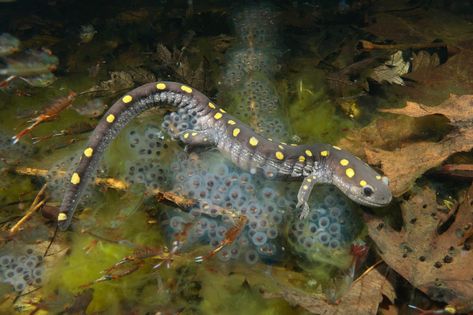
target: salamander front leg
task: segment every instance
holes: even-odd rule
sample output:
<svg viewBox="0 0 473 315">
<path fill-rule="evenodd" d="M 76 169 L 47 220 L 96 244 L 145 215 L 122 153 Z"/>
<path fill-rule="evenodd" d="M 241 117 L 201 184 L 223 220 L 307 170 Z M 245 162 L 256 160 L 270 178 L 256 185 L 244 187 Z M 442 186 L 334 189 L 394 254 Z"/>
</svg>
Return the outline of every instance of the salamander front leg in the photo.
<svg viewBox="0 0 473 315">
<path fill-rule="evenodd" d="M 208 129 L 204 130 L 185 130 L 179 134 L 179 138 L 186 146 L 186 151 L 193 147 L 200 146 L 212 146 L 216 145 L 215 135 L 215 131 Z"/>
<path fill-rule="evenodd" d="M 297 198 L 298 198 L 298 202 L 296 207 L 298 208 L 302 206 L 302 210 L 300 215 L 300 219 L 305 219 L 308 215 L 310 210 L 308 205 L 308 201 L 312 190 L 316 182 L 316 176 L 312 175 L 305 177 L 299 190 Z"/>
</svg>

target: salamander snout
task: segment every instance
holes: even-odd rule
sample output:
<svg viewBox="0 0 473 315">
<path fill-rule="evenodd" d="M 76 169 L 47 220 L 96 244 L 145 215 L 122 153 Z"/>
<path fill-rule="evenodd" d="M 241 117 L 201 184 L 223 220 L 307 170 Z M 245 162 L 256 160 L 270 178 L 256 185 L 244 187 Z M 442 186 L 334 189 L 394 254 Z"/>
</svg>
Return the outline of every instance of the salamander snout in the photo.
<svg viewBox="0 0 473 315">
<path fill-rule="evenodd" d="M 359 204 L 371 207 L 381 207 L 386 206 L 392 201 L 392 194 L 389 185 L 389 181 L 387 177 L 379 174 L 366 163 L 352 155 L 348 152 L 340 150 L 337 155 L 333 157 L 333 163 L 331 164 L 333 168 L 332 182 L 353 201 Z"/>
</svg>

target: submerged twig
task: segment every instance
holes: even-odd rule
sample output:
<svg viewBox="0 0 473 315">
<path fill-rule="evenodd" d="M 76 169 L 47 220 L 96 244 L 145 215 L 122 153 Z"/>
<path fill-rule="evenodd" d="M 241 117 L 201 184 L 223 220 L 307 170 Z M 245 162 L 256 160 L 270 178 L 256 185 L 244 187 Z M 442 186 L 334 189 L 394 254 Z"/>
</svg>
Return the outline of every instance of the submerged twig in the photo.
<svg viewBox="0 0 473 315">
<path fill-rule="evenodd" d="M 429 43 L 413 44 L 377 44 L 367 40 L 360 40 L 357 45 L 358 49 L 366 51 L 377 50 L 396 50 L 415 49 L 438 48 L 448 47 L 446 43 L 438 42 Z"/>
<path fill-rule="evenodd" d="M 453 177 L 467 180 L 473 178 L 473 165 L 471 164 L 447 164 L 442 166 L 438 169 L 433 171 L 436 173 L 440 175 L 449 176 Z"/>
<path fill-rule="evenodd" d="M 95 178 L 95 185 L 103 185 L 107 187 L 119 190 L 125 190 L 129 187 L 127 183 L 118 179 L 112 178 Z M 13 169 L 15 173 L 23 175 L 35 176 L 46 177 L 49 172 L 47 169 L 43 169 L 27 167 L 18 167 Z M 67 171 L 61 171 L 57 171 L 60 176 L 65 176 Z"/>
<path fill-rule="evenodd" d="M 363 272 L 358 278 L 353 281 L 353 284 L 359 281 L 374 269 L 381 264 L 385 262 L 382 260 L 380 260 L 378 261 Z"/>
<path fill-rule="evenodd" d="M 47 186 L 45 183 L 33 201 L 30 207 L 24 216 L 9 230 L 10 236 L 11 236 L 17 233 L 22 225 L 46 202 L 45 198 L 40 201 L 40 200 Z"/>
</svg>

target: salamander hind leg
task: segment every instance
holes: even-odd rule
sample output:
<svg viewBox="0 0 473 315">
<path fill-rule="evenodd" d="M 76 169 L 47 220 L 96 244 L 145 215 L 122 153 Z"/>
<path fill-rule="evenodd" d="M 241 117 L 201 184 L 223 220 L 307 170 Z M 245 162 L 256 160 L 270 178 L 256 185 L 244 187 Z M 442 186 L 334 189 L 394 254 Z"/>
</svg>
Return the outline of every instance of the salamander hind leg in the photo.
<svg viewBox="0 0 473 315">
<path fill-rule="evenodd" d="M 312 175 L 310 175 L 305 178 L 300 188 L 297 196 L 298 202 L 296 207 L 298 208 L 302 206 L 302 210 L 300 215 L 300 219 L 305 219 L 308 215 L 310 210 L 308 205 L 308 201 L 312 190 L 316 182 L 316 177 Z"/>
<path fill-rule="evenodd" d="M 179 134 L 179 138 L 186 146 L 186 151 L 194 147 L 201 146 L 216 146 L 216 140 L 214 135 L 215 131 L 211 129 L 206 129 L 204 130 L 185 130 Z"/>
</svg>

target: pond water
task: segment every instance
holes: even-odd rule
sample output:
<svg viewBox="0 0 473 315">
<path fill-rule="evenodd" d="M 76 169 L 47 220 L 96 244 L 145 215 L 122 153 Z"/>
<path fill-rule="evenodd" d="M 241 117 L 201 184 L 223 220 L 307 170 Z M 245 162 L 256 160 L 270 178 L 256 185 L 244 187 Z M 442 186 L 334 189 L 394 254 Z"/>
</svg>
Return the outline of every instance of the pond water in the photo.
<svg viewBox="0 0 473 315">
<path fill-rule="evenodd" d="M 41 314 L 378 314 L 417 313 L 422 309 L 467 312 L 473 308 L 467 293 L 472 277 L 459 271 L 473 261 L 469 249 L 469 227 L 473 219 L 460 214 L 469 208 L 464 196 L 471 178 L 471 123 L 473 116 L 468 106 L 472 92 L 473 5 L 468 1 L 264 1 L 80 1 L 68 0 L 28 1 L 0 1 L 0 197 L 2 244 L 0 250 L 0 313 Z M 147 97 L 139 87 L 152 82 L 152 107 L 125 124 L 123 120 Z M 310 176 L 326 184 L 316 184 L 308 200 L 306 218 L 302 218 L 298 197 L 311 185 Z M 79 187 L 84 193 L 71 197 L 78 205 L 75 213 L 60 207 L 65 194 Z M 376 197 L 389 182 L 389 194 L 380 207 L 367 207 L 360 201 Z M 266 154 L 265 161 L 247 160 L 240 146 Z M 430 283 L 426 267 L 418 267 L 419 261 L 432 265 L 432 275 L 448 267 L 444 277 L 435 275 Z M 431 245 L 428 231 L 445 236 L 441 246 Z M 286 163 L 290 169 L 286 177 L 273 179 Z M 101 157 L 101 139 L 110 139 L 114 138 Z M 213 141 L 228 142 L 229 149 L 207 145 Z M 73 221 L 65 230 L 57 228 L 57 221 Z M 194 105 L 167 105 L 172 96 L 176 104 L 197 100 Z M 185 143 L 188 137 L 202 137 L 200 143 Z M 446 278 L 467 281 L 460 285 L 451 285 Z M 118 123 L 117 132 L 100 132 Z M 413 257 L 414 265 L 399 257 Z M 210 114 L 202 124 L 202 112 Z"/>
</svg>

